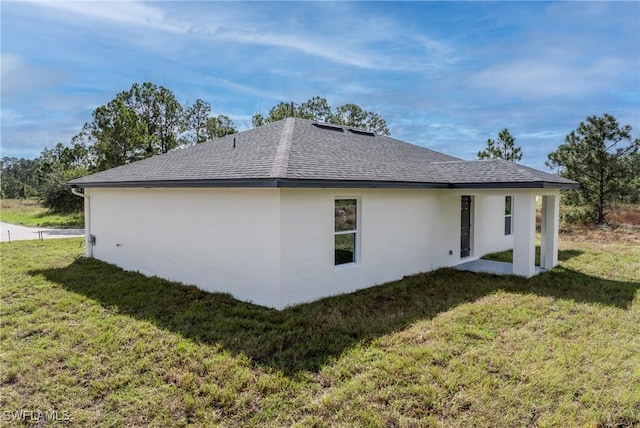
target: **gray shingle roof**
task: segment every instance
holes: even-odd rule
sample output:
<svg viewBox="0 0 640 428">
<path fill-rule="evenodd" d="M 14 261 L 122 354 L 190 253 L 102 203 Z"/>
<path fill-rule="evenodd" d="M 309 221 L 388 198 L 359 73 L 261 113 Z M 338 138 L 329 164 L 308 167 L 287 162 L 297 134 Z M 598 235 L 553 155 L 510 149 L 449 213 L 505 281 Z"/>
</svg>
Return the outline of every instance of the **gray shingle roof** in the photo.
<svg viewBox="0 0 640 428">
<path fill-rule="evenodd" d="M 82 187 L 137 187 L 242 186 L 381 187 L 574 187 L 575 183 L 560 177 L 502 160 L 466 161 L 389 137 L 351 128 L 324 124 L 297 118 L 289 118 L 253 129 L 94 174 L 71 181 L 68 185 Z"/>
</svg>

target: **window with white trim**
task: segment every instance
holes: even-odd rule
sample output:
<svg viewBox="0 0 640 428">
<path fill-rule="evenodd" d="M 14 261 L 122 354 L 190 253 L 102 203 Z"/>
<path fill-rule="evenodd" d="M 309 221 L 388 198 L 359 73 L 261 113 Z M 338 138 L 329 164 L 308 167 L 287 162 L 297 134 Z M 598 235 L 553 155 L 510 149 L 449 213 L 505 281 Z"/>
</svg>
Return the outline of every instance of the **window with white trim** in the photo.
<svg viewBox="0 0 640 428">
<path fill-rule="evenodd" d="M 336 266 L 352 263 L 356 263 L 358 250 L 358 224 L 357 199 L 348 199 L 335 199 L 334 248 L 334 258 Z"/>
<path fill-rule="evenodd" d="M 513 200 L 512 196 L 505 196 L 505 207 L 504 228 L 504 232 L 505 236 L 512 234 L 512 223 L 513 217 L 512 212 L 513 204 Z"/>
</svg>

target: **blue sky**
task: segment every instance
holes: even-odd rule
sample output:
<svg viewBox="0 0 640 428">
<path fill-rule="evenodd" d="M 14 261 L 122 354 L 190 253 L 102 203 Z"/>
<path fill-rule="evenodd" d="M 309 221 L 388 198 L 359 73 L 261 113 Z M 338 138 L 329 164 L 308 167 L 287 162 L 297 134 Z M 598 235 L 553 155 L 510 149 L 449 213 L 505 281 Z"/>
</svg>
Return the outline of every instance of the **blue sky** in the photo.
<svg viewBox="0 0 640 428">
<path fill-rule="evenodd" d="M 326 98 L 333 107 L 352 101 L 385 117 L 393 137 L 466 159 L 473 159 L 489 137 L 494 139 L 502 128 L 508 128 L 524 152 L 523 164 L 543 169 L 546 156 L 587 116 L 609 113 L 633 127 L 633 136 L 640 136 L 640 2 L 214 2 L 59 2 L 1 2 L 1 132 L 2 156 L 37 157 L 44 147 L 68 142 L 91 117 L 92 111 L 135 83 L 149 81 L 172 90 L 183 105 L 200 98 L 213 104 L 213 113 L 229 115 L 240 130 L 247 129 L 254 113 L 265 113 L 279 101 L 302 102 L 317 94 Z"/>
</svg>

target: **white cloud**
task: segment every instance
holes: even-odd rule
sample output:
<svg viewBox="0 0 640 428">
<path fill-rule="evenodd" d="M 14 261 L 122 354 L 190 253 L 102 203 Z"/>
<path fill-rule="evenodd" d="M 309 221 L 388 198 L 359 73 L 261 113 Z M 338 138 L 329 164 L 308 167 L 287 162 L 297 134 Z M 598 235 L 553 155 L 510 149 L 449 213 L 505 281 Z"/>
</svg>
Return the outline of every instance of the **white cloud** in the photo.
<svg viewBox="0 0 640 428">
<path fill-rule="evenodd" d="M 539 131 L 521 133 L 516 137 L 523 139 L 563 139 L 567 133 L 566 131 L 554 130 L 543 130 Z"/>
<path fill-rule="evenodd" d="M 341 49 L 337 49 L 337 46 L 329 46 L 318 38 L 314 39 L 308 39 L 301 35 L 279 34 L 242 29 L 235 29 L 219 27 L 212 30 L 211 35 L 217 39 L 230 42 L 270 46 L 296 50 L 308 55 L 314 56 L 342 64 L 355 66 L 365 68 L 380 68 L 380 66 L 372 57 L 361 52 L 345 52 Z"/>
<path fill-rule="evenodd" d="M 11 53 L 2 53 L 0 56 L 2 87 L 2 94 L 3 102 L 9 101 L 16 97 L 22 97 L 34 91 L 49 86 L 53 86 L 61 81 L 65 73 L 61 72 L 34 66 L 26 61 L 19 55 Z"/>
<path fill-rule="evenodd" d="M 21 68 L 22 62 L 18 55 L 6 53 L 0 53 L 0 76 L 3 81 Z"/>
<path fill-rule="evenodd" d="M 38 122 L 31 118 L 31 119 L 16 110 L 4 108 L 0 108 L 0 121 L 3 125 L 10 124 L 15 126 L 32 125 Z"/>
<path fill-rule="evenodd" d="M 367 17 L 360 12 L 360 19 L 357 23 L 350 19 L 340 25 L 320 20 L 309 26 L 293 26 L 294 31 L 270 28 L 272 24 L 261 17 L 253 17 L 251 9 L 246 5 L 236 3 L 233 9 L 224 11 L 224 15 L 219 15 L 220 8 L 207 3 L 198 9 L 191 9 L 181 14 L 174 14 L 162 8 L 163 2 L 152 4 L 135 1 L 98 1 L 62 2 L 46 0 L 30 0 L 31 3 L 88 18 L 146 29 L 151 29 L 203 39 L 231 43 L 288 49 L 338 64 L 373 70 L 418 71 L 439 69 L 455 60 L 451 48 L 445 43 L 418 33 L 408 33 L 395 23 L 376 16 Z M 380 44 L 393 43 L 393 49 L 380 49 Z M 314 12 L 308 11 L 299 18 L 306 21 Z M 323 9 L 328 6 L 320 4 L 309 4 L 309 6 Z M 71 21 L 77 18 L 60 15 L 60 19 Z M 333 14 L 335 21 L 340 14 Z M 351 16 L 344 11 L 342 16 Z M 153 40 L 144 40 L 148 45 Z M 319 15 L 326 15 L 326 10 Z M 334 8 L 340 5 L 332 4 Z"/>
<path fill-rule="evenodd" d="M 583 64 L 577 61 L 573 62 L 563 62 L 547 57 L 541 57 L 522 59 L 504 63 L 489 67 L 471 76 L 469 81 L 471 85 L 515 97 L 541 98 L 561 96 L 581 96 L 610 87 L 610 82 L 618 76 L 628 65 L 622 60 L 615 58 L 609 58 L 603 59 L 593 64 Z"/>
<path fill-rule="evenodd" d="M 209 77 L 206 79 L 217 85 L 226 88 L 231 89 L 238 92 L 263 98 L 274 100 L 282 100 L 287 98 L 283 95 L 261 89 L 251 86 L 242 84 L 225 79 L 213 77 Z"/>
<path fill-rule="evenodd" d="M 163 10 L 145 3 L 134 1 L 84 1 L 68 2 L 45 0 L 32 0 L 31 2 L 47 7 L 53 8 L 67 12 L 106 21 L 116 22 L 124 24 L 153 28 L 166 31 L 182 33 L 188 31 L 188 26 L 183 25 L 178 22 L 170 21 Z"/>
<path fill-rule="evenodd" d="M 341 50 L 341 45 L 330 47 L 317 37 L 307 38 L 301 33 L 294 34 L 278 33 L 262 30 L 258 28 L 239 25 L 234 26 L 215 24 L 203 25 L 193 24 L 199 17 L 192 17 L 192 23 L 187 25 L 169 17 L 165 11 L 157 7 L 135 1 L 93 2 L 64 2 L 33 0 L 36 4 L 95 19 L 119 23 L 137 27 L 145 27 L 173 33 L 185 34 L 190 33 L 195 36 L 212 38 L 216 40 L 235 43 L 278 47 L 296 50 L 303 53 L 343 64 L 366 68 L 377 68 L 376 61 L 372 58 L 361 53 L 351 51 L 347 52 Z"/>
</svg>

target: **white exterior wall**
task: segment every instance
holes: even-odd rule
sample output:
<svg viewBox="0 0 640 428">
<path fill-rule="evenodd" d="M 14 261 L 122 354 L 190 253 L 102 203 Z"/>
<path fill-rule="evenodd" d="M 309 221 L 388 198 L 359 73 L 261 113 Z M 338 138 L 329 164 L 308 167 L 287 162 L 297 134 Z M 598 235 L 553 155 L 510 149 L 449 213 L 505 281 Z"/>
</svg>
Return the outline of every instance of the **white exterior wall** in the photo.
<svg viewBox="0 0 640 428">
<path fill-rule="evenodd" d="M 513 248 L 513 236 L 504 236 L 504 194 L 478 191 L 470 192 L 453 192 L 445 190 L 418 189 L 414 190 L 384 189 L 281 189 L 281 290 L 282 294 L 281 307 L 314 300 L 321 297 L 345 293 L 394 280 L 410 275 L 460 263 L 460 195 L 474 195 L 473 252 L 466 260 L 478 258 L 487 253 Z M 359 256 L 357 265 L 334 266 L 334 200 L 342 197 L 358 199 Z"/>
<path fill-rule="evenodd" d="M 280 209 L 278 189 L 113 189 L 91 188 L 86 190 L 91 204 L 91 233 L 96 236 L 96 244 L 93 250 L 94 257 L 126 269 L 198 286 L 207 291 L 229 292 L 238 299 L 275 307 L 279 305 Z"/>
<path fill-rule="evenodd" d="M 535 258 L 536 246 L 536 218 L 537 196 L 541 196 L 541 241 L 540 264 L 542 269 L 551 269 L 558 263 L 559 205 L 560 195 L 559 190 L 545 189 L 541 191 L 532 190 L 517 192 L 514 202 L 514 240 L 513 263 L 513 274 L 529 278 L 536 274 Z"/>
<path fill-rule="evenodd" d="M 542 195 L 541 224 L 541 245 L 540 264 L 542 268 L 550 269 L 558 264 L 558 245 L 559 223 L 559 214 L 560 198 L 559 191 L 555 194 Z"/>
<path fill-rule="evenodd" d="M 398 279 L 404 276 L 461 263 L 460 254 L 460 196 L 473 195 L 473 226 L 472 255 L 463 261 L 478 258 L 487 253 L 512 248 L 514 238 L 504 235 L 504 196 L 512 193 L 501 191 L 457 191 L 430 189 L 182 189 L 112 189 L 92 188 L 85 191 L 89 196 L 91 233 L 98 239 L 92 253 L 95 257 L 126 269 L 198 286 L 204 290 L 227 292 L 239 299 L 278 308 L 356 290 Z M 334 202 L 339 196 L 358 199 L 359 256 L 357 266 L 334 266 Z"/>
<path fill-rule="evenodd" d="M 460 195 L 469 195 L 473 196 L 473 204 L 474 216 L 473 220 L 474 228 L 473 232 L 472 255 L 466 260 L 476 259 L 490 253 L 507 250 L 513 248 L 513 235 L 504 235 L 505 201 L 505 196 L 513 196 L 513 192 L 479 191 L 468 192 L 461 191 Z"/>
<path fill-rule="evenodd" d="M 439 248 L 438 241 L 445 241 L 444 229 L 436 219 L 442 218 L 443 208 L 438 202 L 440 196 L 437 191 L 357 189 L 282 189 L 281 197 L 282 263 L 282 306 L 311 301 L 321 297 L 344 293 L 401 278 L 406 275 L 429 270 L 446 264 L 453 256 L 449 256 L 446 248 Z M 358 262 L 356 266 L 334 266 L 334 202 L 336 197 L 346 197 L 358 199 L 358 229 L 359 247 Z"/>
</svg>

